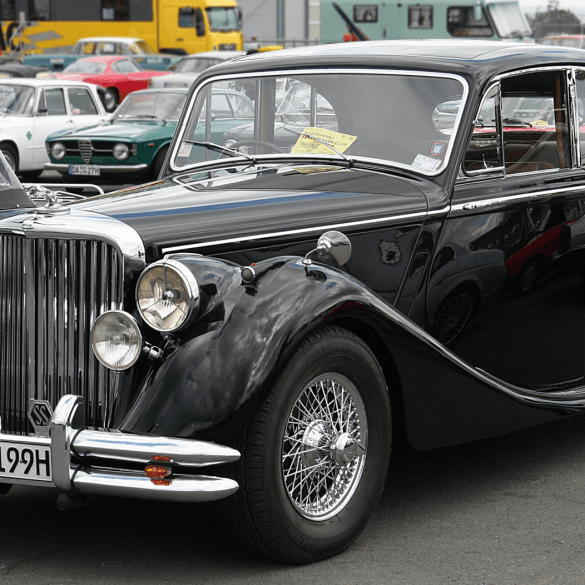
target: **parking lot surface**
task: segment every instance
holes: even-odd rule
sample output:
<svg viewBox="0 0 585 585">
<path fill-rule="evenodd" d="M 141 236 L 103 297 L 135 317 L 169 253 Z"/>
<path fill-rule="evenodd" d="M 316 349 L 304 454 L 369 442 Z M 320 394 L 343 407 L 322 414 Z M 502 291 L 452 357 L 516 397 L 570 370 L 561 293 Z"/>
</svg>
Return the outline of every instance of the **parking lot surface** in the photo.
<svg viewBox="0 0 585 585">
<path fill-rule="evenodd" d="M 310 566 L 287 566 L 258 559 L 239 550 L 217 517 L 222 505 L 186 505 L 114 499 L 70 512 L 57 511 L 55 491 L 48 489 L 17 487 L 0 499 L 0 585 L 73 584 L 77 585 L 186 583 L 209 584 L 360 584 L 441 585 L 451 583 L 475 585 L 569 585 L 585 583 L 584 545 L 585 419 L 574 418 L 506 436 L 426 453 L 416 453 L 404 446 L 395 448 L 384 493 L 372 521 L 355 544 L 339 556 Z"/>
</svg>

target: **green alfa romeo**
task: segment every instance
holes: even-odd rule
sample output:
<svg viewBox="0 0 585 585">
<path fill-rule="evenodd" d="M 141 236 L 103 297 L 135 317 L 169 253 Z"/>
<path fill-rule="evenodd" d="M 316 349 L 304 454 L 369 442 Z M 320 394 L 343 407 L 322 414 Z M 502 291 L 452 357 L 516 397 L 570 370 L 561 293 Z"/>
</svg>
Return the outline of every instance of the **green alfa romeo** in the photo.
<svg viewBox="0 0 585 585">
<path fill-rule="evenodd" d="M 46 147 L 51 162 L 45 164 L 45 169 L 57 171 L 68 178 L 91 177 L 92 182 L 134 182 L 141 178 L 152 179 L 157 178 L 176 128 L 187 94 L 187 89 L 178 88 L 135 91 L 130 94 L 105 123 L 76 130 L 62 130 L 47 136 Z M 211 124 L 211 134 L 204 132 L 205 111 L 201 113 L 201 132 L 197 139 L 221 144 L 225 132 L 233 128 L 251 122 L 254 114 L 254 103 L 242 93 L 228 89 L 217 89 L 212 94 L 214 117 Z"/>
</svg>

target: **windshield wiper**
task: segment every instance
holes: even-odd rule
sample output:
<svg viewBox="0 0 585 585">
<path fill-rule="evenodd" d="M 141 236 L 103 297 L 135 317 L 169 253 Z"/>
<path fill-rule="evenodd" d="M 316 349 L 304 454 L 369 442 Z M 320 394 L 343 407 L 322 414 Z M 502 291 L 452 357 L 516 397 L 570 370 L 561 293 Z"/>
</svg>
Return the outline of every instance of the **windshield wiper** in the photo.
<svg viewBox="0 0 585 585">
<path fill-rule="evenodd" d="M 350 167 L 352 166 L 354 162 L 353 159 L 347 156 L 343 153 L 339 151 L 325 141 L 309 133 L 304 131 L 300 132 L 291 128 L 287 126 L 283 126 L 284 129 L 299 136 L 305 136 L 325 146 L 340 157 L 347 162 Z"/>
<path fill-rule="evenodd" d="M 139 119 L 155 119 L 160 120 L 166 123 L 165 119 L 159 116 L 152 114 L 134 114 L 129 116 L 128 115 L 128 119 L 134 118 Z"/>
<path fill-rule="evenodd" d="M 224 154 L 228 154 L 235 157 L 241 156 L 249 160 L 255 164 L 257 159 L 249 155 L 225 146 L 210 142 L 206 142 L 189 140 L 182 140 L 186 143 L 204 147 L 210 150 Z"/>
</svg>

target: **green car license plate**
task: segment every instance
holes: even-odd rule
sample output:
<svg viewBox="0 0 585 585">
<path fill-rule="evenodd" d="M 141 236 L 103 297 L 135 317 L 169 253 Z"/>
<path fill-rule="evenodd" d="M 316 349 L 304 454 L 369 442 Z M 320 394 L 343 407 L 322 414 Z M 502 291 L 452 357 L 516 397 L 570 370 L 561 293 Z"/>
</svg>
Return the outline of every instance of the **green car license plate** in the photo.
<svg viewBox="0 0 585 585">
<path fill-rule="evenodd" d="M 45 481 L 52 481 L 52 471 L 50 447 L 47 445 L 20 443 L 5 441 L 0 441 L 0 478 L 27 479 Z"/>
<path fill-rule="evenodd" d="M 86 176 L 100 176 L 100 167 L 96 165 L 69 165 L 69 175 Z"/>
</svg>

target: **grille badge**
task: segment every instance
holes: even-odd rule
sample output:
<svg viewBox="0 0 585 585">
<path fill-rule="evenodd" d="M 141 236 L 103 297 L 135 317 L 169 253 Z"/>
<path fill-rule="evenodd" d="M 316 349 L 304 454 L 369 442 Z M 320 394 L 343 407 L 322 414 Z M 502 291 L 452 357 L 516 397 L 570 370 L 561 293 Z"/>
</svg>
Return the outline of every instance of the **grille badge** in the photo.
<svg viewBox="0 0 585 585">
<path fill-rule="evenodd" d="M 82 158 L 85 163 L 90 163 L 93 151 L 91 140 L 87 139 L 78 139 L 78 145 Z"/>
<path fill-rule="evenodd" d="M 49 436 L 50 425 L 53 415 L 53 411 L 48 401 L 31 399 L 30 403 L 31 405 L 28 412 L 28 417 L 35 431 L 35 434 L 41 436 Z"/>
</svg>

